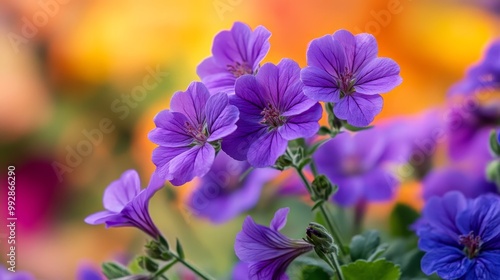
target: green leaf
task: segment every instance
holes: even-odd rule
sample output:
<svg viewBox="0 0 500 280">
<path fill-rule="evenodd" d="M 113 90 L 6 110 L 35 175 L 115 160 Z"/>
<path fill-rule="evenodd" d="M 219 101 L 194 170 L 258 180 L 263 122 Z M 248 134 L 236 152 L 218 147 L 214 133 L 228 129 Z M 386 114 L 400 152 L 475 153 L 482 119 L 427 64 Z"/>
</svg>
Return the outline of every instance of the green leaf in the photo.
<svg viewBox="0 0 500 280">
<path fill-rule="evenodd" d="M 303 267 L 297 279 L 302 280 L 315 280 L 326 279 L 330 279 L 331 275 L 321 267 L 310 265 L 308 265 Z"/>
<path fill-rule="evenodd" d="M 108 278 L 106 279 L 116 279 L 127 276 L 131 275 L 127 268 L 117 263 L 111 262 L 104 262 L 102 265 L 102 270 L 103 274 Z"/>
<path fill-rule="evenodd" d="M 356 127 L 351 125 L 346 121 L 342 121 L 342 126 L 346 129 L 350 131 L 355 132 L 369 129 L 373 128 L 373 126 L 361 127 Z"/>
<path fill-rule="evenodd" d="M 341 267 L 345 280 L 399 280 L 401 273 L 399 266 L 395 265 L 395 264 L 384 259 L 380 259 L 373 262 L 368 262 L 364 260 L 359 260 L 353 263 L 346 265 L 341 266 Z"/>
<path fill-rule="evenodd" d="M 180 259 L 184 259 L 185 257 L 183 249 L 181 244 L 179 240 L 177 238 L 176 240 L 176 250 L 178 255 Z"/>
<path fill-rule="evenodd" d="M 376 252 L 378 247 L 380 244 L 380 239 L 379 232 L 375 230 L 370 230 L 365 232 L 361 235 L 357 235 L 353 237 L 350 246 L 350 251 L 351 259 L 354 261 L 359 259 L 363 259 L 367 260 Z"/>
<path fill-rule="evenodd" d="M 420 214 L 410 206 L 404 204 L 398 203 L 396 205 L 391 213 L 389 220 L 390 230 L 391 235 L 398 237 L 408 237 L 413 235 L 413 233 L 410 229 L 410 226 L 419 218 Z"/>
</svg>

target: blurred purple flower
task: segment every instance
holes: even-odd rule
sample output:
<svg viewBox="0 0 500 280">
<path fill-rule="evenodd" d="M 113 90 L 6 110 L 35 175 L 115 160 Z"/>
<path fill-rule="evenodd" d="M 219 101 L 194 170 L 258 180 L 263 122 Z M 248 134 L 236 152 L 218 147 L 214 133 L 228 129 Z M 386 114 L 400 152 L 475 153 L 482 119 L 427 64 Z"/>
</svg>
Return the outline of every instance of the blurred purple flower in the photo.
<svg viewBox="0 0 500 280">
<path fill-rule="evenodd" d="M 201 178 L 198 188 L 194 191 L 189 199 L 189 205 L 196 215 L 207 217 L 214 223 L 220 223 L 225 222 L 250 209 L 256 205 L 259 199 L 263 185 L 274 178 L 279 172 L 272 169 L 255 169 L 246 174 L 250 167 L 247 162 L 234 160 L 225 153 L 221 151 L 217 156 L 209 172 Z"/>
<path fill-rule="evenodd" d="M 487 49 L 484 59 L 479 63 L 469 69 L 464 79 L 453 86 L 450 90 L 449 94 L 450 96 L 459 95 L 471 95 L 479 91 L 490 89 L 500 89 L 500 40 L 496 40 Z"/>
<path fill-rule="evenodd" d="M 428 275 L 436 273 L 443 279 L 500 279 L 500 271 L 497 269 L 500 265 L 500 218 L 500 197 L 492 195 L 484 195 L 472 200 L 467 200 L 460 192 L 450 192 L 441 198 L 435 197 L 431 198 L 424 207 L 422 219 L 416 233 L 419 237 L 419 248 L 426 253 L 421 261 L 421 267 L 424 273 Z"/>
<path fill-rule="evenodd" d="M 255 74 L 259 67 L 259 65 L 270 49 L 269 37 L 272 36 L 270 32 L 262 26 L 258 26 L 253 32 L 248 25 L 240 22 L 235 22 L 231 30 L 219 32 L 214 39 L 212 50 L 212 56 L 204 60 L 197 68 L 198 75 L 211 93 L 226 92 L 224 93 L 233 94 L 236 80 L 239 77 L 246 74 Z"/>
<path fill-rule="evenodd" d="M 30 274 L 28 272 L 18 271 L 16 267 L 15 273 L 10 271 L 2 265 L 0 265 L 0 279 L 3 280 L 35 280 L 35 278 Z"/>
<path fill-rule="evenodd" d="M 294 240 L 287 237 L 279 232 L 286 224 L 289 208 L 282 208 L 277 211 L 269 227 L 256 224 L 250 216 L 246 218 L 243 224 L 242 231 L 237 234 L 235 245 L 235 253 L 242 262 L 248 263 L 249 267 L 249 279 L 288 279 L 285 273 L 288 266 L 293 260 L 299 256 L 312 250 L 314 246 L 302 240 Z"/>
<path fill-rule="evenodd" d="M 318 149 L 313 158 L 317 164 L 318 172 L 326 175 L 330 179 L 332 183 L 338 185 L 338 190 L 333 199 L 342 206 L 350 206 L 363 201 L 383 201 L 390 200 L 393 196 L 395 189 L 399 182 L 396 178 L 388 169 L 391 163 L 397 163 L 397 161 L 387 157 L 386 153 L 390 147 L 387 146 L 387 142 L 383 134 L 378 129 L 371 129 L 358 132 L 354 136 L 348 133 L 343 133 L 330 140 Z"/>
<path fill-rule="evenodd" d="M 240 118 L 237 124 L 238 128 L 234 133 L 224 139 L 222 149 L 233 158 L 239 160 L 247 160 L 253 167 L 265 167 L 273 165 L 278 158 L 284 153 L 287 147 L 288 141 L 304 137 L 309 137 L 315 134 L 319 128 L 318 122 L 322 114 L 321 105 L 305 96 L 303 92 L 303 85 L 299 78 L 300 69 L 297 63 L 289 59 L 283 59 L 277 66 L 270 63 L 263 65 L 256 76 L 247 75 L 238 79 L 235 86 L 236 95 L 232 96 L 230 102 L 237 106 L 240 112 Z"/>
<path fill-rule="evenodd" d="M 105 279 L 99 270 L 92 265 L 84 263 L 84 264 L 79 265 L 77 273 L 77 280 L 103 280 Z"/>
<path fill-rule="evenodd" d="M 434 169 L 423 179 L 423 196 L 425 200 L 427 200 L 434 196 L 442 197 L 447 193 L 451 191 L 460 191 L 465 197 L 474 198 L 484 194 L 497 191 L 496 185 L 485 180 L 484 172 L 478 173 L 472 172 L 468 169 L 462 170 L 458 167 L 453 167 L 449 166 L 438 169 Z"/>
<path fill-rule="evenodd" d="M 223 93 L 211 95 L 203 84 L 199 82 L 192 82 L 185 92 L 180 91 L 175 93 L 171 100 L 171 109 L 160 111 L 154 120 L 157 127 L 149 133 L 149 139 L 160 146 L 154 150 L 152 159 L 157 167 L 157 173 L 162 179 L 169 180 L 175 186 L 181 185 L 191 180 L 196 176 L 203 176 L 209 171 L 214 159 L 216 151 L 212 145 L 231 133 L 237 128 L 235 124 L 238 119 L 238 109 L 234 106 L 230 105 L 227 95 Z"/>
<path fill-rule="evenodd" d="M 402 82 L 399 65 L 389 58 L 377 58 L 378 48 L 375 38 L 369 34 L 359 34 L 355 36 L 346 30 L 340 30 L 331 35 L 326 35 L 311 42 L 307 51 L 307 66 L 302 70 L 301 77 L 305 86 L 304 91 L 306 95 L 315 100 L 335 103 L 334 114 L 339 118 L 346 121 L 351 125 L 360 127 L 369 125 L 381 110 L 383 105 L 383 100 L 380 94 L 391 90 Z"/>
<path fill-rule="evenodd" d="M 448 152 L 453 161 L 460 161 L 470 166 L 467 166 L 476 172 L 483 173 L 488 162 L 493 158 L 490 153 L 488 144 L 489 140 L 490 131 L 500 124 L 500 102 L 493 102 L 483 105 L 479 104 L 476 100 L 471 99 L 467 99 L 465 104 L 463 104 L 459 107 L 453 104 L 449 111 L 447 132 L 448 134 Z"/>
<path fill-rule="evenodd" d="M 85 220 L 86 223 L 94 225 L 105 223 L 107 227 L 136 227 L 149 235 L 155 239 L 160 236 L 160 232 L 154 224 L 150 216 L 148 208 L 150 199 L 157 191 L 163 187 L 164 183 L 156 174 L 153 174 L 147 187 L 141 190 L 139 174 L 134 170 L 128 170 L 117 180 L 112 182 L 106 189 L 103 196 L 103 205 L 106 210 L 89 215 Z"/>
</svg>

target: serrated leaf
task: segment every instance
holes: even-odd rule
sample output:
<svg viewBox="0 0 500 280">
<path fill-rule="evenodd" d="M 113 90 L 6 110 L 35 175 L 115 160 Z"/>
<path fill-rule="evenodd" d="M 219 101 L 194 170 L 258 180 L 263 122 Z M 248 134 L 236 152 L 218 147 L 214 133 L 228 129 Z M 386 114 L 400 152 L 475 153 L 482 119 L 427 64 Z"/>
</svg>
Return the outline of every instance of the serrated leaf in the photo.
<svg viewBox="0 0 500 280">
<path fill-rule="evenodd" d="M 353 261 L 360 259 L 364 259 L 366 260 L 370 258 L 370 256 L 376 252 L 377 248 L 380 244 L 380 239 L 379 232 L 375 230 L 369 230 L 360 235 L 353 236 L 350 246 L 350 254 Z"/>
<path fill-rule="evenodd" d="M 380 259 L 373 262 L 369 262 L 364 260 L 359 260 L 353 263 L 347 265 L 341 266 L 342 272 L 344 276 L 345 280 L 361 280 L 359 279 L 368 280 L 398 280 L 401 275 L 400 267 L 395 264 L 384 259 Z"/>
<path fill-rule="evenodd" d="M 183 249 L 181 244 L 179 240 L 180 239 L 176 239 L 176 250 L 178 255 L 180 259 L 184 259 L 185 257 Z"/>
<path fill-rule="evenodd" d="M 413 233 L 410 229 L 410 226 L 419 218 L 420 214 L 415 210 L 411 207 L 405 204 L 397 203 L 390 215 L 389 222 L 391 235 L 398 237 L 408 237 L 413 235 Z"/>
</svg>

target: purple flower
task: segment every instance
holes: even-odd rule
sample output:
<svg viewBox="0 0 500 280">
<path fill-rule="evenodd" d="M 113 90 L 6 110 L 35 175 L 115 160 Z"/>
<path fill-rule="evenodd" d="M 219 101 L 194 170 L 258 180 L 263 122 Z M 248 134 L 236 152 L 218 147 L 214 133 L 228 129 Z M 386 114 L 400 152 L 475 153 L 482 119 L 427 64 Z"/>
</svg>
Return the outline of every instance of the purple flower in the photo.
<svg viewBox="0 0 500 280">
<path fill-rule="evenodd" d="M 431 198 L 424 207 L 422 219 L 417 230 L 419 238 L 419 248 L 426 253 L 421 261 L 421 267 L 424 273 L 428 275 L 435 273 L 443 279 L 500 279 L 500 237 L 500 214 L 500 197 L 492 195 L 484 195 L 472 200 L 467 200 L 460 192 L 450 192 L 441 198 L 435 197 Z"/>
<path fill-rule="evenodd" d="M 283 59 L 277 66 L 269 63 L 262 66 L 256 76 L 247 75 L 238 79 L 235 87 L 237 95 L 231 96 L 230 102 L 238 107 L 240 114 L 240 118 L 237 124 L 238 128 L 234 133 L 224 139 L 222 149 L 233 158 L 239 160 L 247 160 L 254 167 L 265 167 L 273 165 L 279 156 L 285 152 L 289 140 L 305 137 L 309 137 L 315 134 L 319 128 L 318 122 L 322 114 L 321 105 L 305 96 L 303 92 L 303 85 L 299 78 L 300 69 L 297 63 L 289 59 Z"/>
<path fill-rule="evenodd" d="M 250 166 L 247 162 L 239 161 L 233 159 L 221 151 L 217 156 L 209 172 L 201 178 L 198 188 L 193 192 L 189 200 L 189 205 L 196 215 L 207 217 L 213 222 L 218 223 L 225 222 L 250 209 L 256 205 L 260 197 L 261 191 L 264 184 L 274 178 L 279 173 L 275 170 L 271 169 L 255 169 L 246 174 Z"/>
<path fill-rule="evenodd" d="M 395 177 L 388 169 L 391 163 L 397 163 L 387 156 L 387 152 L 389 148 L 383 134 L 378 129 L 370 129 L 353 134 L 343 133 L 330 140 L 318 149 L 313 157 L 317 164 L 318 172 L 326 175 L 334 184 L 338 185 L 338 190 L 333 199 L 342 206 L 349 206 L 364 201 L 385 201 L 392 198 L 398 181 Z"/>
<path fill-rule="evenodd" d="M 490 131 L 498 125 L 500 121 L 500 102 L 491 102 L 482 106 L 475 100 L 471 99 L 467 99 L 465 104 L 458 104 L 459 106 L 453 105 L 449 110 L 447 131 L 449 135 L 448 140 L 448 152 L 451 158 L 455 161 L 460 161 L 468 165 L 468 167 L 476 172 L 483 173 L 488 162 L 493 158 L 489 150 L 488 144 Z"/>
<path fill-rule="evenodd" d="M 18 271 L 16 267 L 15 272 L 10 271 L 2 265 L 0 265 L 0 279 L 5 280 L 34 280 L 35 278 L 30 274 L 26 272 Z"/>
<path fill-rule="evenodd" d="M 235 253 L 242 262 L 248 263 L 249 267 L 249 279 L 287 279 L 285 272 L 287 267 L 294 259 L 303 254 L 312 250 L 314 246 L 302 240 L 294 240 L 287 237 L 279 232 L 286 224 L 289 208 L 282 208 L 277 211 L 269 227 L 256 224 L 250 216 L 246 218 L 243 224 L 242 231 L 236 236 L 235 249 Z"/>
<path fill-rule="evenodd" d="M 242 262 L 238 262 L 234 267 L 232 273 L 231 279 L 236 280 L 249 280 L 249 267 L 247 263 Z"/>
<path fill-rule="evenodd" d="M 160 233 L 154 224 L 150 216 L 148 208 L 151 197 L 163 186 L 164 182 L 155 173 L 151 178 L 149 184 L 146 188 L 141 190 L 139 174 L 134 170 L 128 170 L 117 180 L 112 182 L 105 190 L 103 198 L 103 205 L 106 210 L 92 214 L 85 219 L 86 223 L 94 225 L 105 223 L 107 227 L 122 227 L 129 226 L 138 228 L 155 239 L 159 237 Z"/>
<path fill-rule="evenodd" d="M 391 90 L 403 81 L 399 75 L 400 68 L 394 61 L 388 58 L 377 58 L 378 47 L 375 39 L 372 35 L 363 33 L 355 36 L 345 30 L 339 30 L 333 34 L 316 39 L 311 42 L 307 51 L 307 67 L 302 70 L 301 77 L 305 86 L 304 91 L 306 95 L 315 100 L 335 103 L 334 114 L 340 119 L 345 120 L 351 125 L 360 127 L 369 125 L 381 110 L 383 105 L 383 100 L 380 94 Z"/>
<path fill-rule="evenodd" d="M 236 79 L 241 76 L 247 74 L 256 74 L 260 63 L 269 51 L 270 47 L 269 38 L 271 34 L 268 30 L 261 26 L 257 27 L 253 32 L 248 25 L 236 21 L 230 31 L 223 31 L 215 36 L 212 49 L 212 56 L 204 60 L 197 68 L 197 74 L 210 91 L 212 93 L 225 92 L 230 94 L 234 93 L 234 88 Z"/>
<path fill-rule="evenodd" d="M 91 264 L 84 263 L 79 265 L 77 273 L 77 279 L 80 280 L 103 280 L 106 278 L 104 278 L 99 270 Z"/>
<path fill-rule="evenodd" d="M 484 171 L 479 173 L 473 172 L 466 168 L 460 168 L 460 166 L 449 166 L 444 168 L 434 169 L 423 179 L 423 197 L 427 200 L 434 196 L 442 196 L 451 191 L 460 191 L 465 197 L 472 198 L 478 197 L 480 195 L 492 192 L 496 192 L 496 185 L 487 181 L 484 175 Z"/>
<path fill-rule="evenodd" d="M 227 95 L 223 93 L 211 95 L 203 84 L 199 82 L 192 82 L 185 92 L 180 91 L 175 93 L 171 100 L 170 109 L 161 111 L 154 120 L 157 127 L 149 133 L 149 139 L 160 146 L 154 150 L 152 159 L 157 167 L 157 172 L 162 179 L 169 180 L 175 186 L 181 185 L 191 180 L 196 176 L 203 176 L 209 171 L 216 153 L 213 144 L 218 145 L 222 138 L 233 132 L 236 128 L 235 124 L 238 119 L 238 109 L 234 106 L 230 105 Z"/>
<path fill-rule="evenodd" d="M 469 69 L 464 79 L 453 86 L 450 90 L 449 95 L 471 95 L 479 91 L 490 89 L 496 89 L 500 88 L 500 40 L 497 40 L 490 45 L 482 62 L 479 63 Z"/>
</svg>

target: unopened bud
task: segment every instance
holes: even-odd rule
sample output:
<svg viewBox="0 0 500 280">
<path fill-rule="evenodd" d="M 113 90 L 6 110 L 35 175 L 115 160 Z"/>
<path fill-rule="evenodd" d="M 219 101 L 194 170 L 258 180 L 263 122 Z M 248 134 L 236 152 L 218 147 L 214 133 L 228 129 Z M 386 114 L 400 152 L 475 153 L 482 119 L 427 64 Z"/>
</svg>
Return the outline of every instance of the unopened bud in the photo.
<svg viewBox="0 0 500 280">
<path fill-rule="evenodd" d="M 492 152 L 495 156 L 500 156 L 500 130 L 498 131 L 492 130 L 490 134 L 490 148 Z"/>
<path fill-rule="evenodd" d="M 313 192 L 312 197 L 313 201 L 321 201 L 319 200 L 327 201 L 332 194 L 333 192 L 333 187 L 331 183 L 328 178 L 324 175 L 320 175 L 316 177 L 315 177 L 312 183 L 312 190 Z"/>
<path fill-rule="evenodd" d="M 500 188 L 500 160 L 494 160 L 488 164 L 486 171 L 488 180 L 497 184 L 497 187 Z"/>
<path fill-rule="evenodd" d="M 153 259 L 164 260 L 162 261 L 167 261 L 171 259 L 168 248 L 167 248 L 154 239 L 147 244 L 145 245 L 145 249 L 146 255 Z"/>
<path fill-rule="evenodd" d="M 307 237 L 307 241 L 311 244 L 315 246 L 316 252 L 326 254 L 330 254 L 332 253 L 337 254 L 338 248 L 333 238 L 325 227 L 317 223 L 310 222 L 306 232 Z"/>
</svg>

